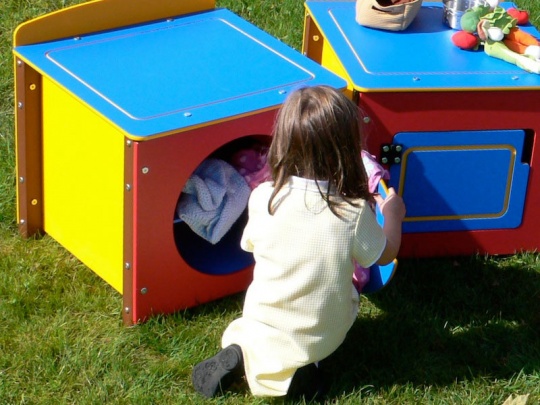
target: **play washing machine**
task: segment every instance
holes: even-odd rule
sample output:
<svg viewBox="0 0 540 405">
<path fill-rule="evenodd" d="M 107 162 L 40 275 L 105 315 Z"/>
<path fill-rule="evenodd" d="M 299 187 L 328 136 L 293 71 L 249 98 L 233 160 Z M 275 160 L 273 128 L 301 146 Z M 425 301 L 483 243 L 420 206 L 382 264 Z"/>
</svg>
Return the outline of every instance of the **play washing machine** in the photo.
<svg viewBox="0 0 540 405">
<path fill-rule="evenodd" d="M 16 95 L 18 218 L 21 234 L 29 236 L 43 231 L 50 235 L 123 295 L 123 317 L 126 324 L 143 321 L 153 314 L 173 312 L 244 290 L 251 279 L 253 258 L 238 247 L 246 217 L 243 211 L 218 241 L 205 240 L 177 216 L 177 206 L 187 182 L 202 163 L 211 159 L 225 160 L 242 148 L 268 144 L 276 112 L 289 93 L 297 87 L 324 84 L 343 89 L 347 85 L 341 78 L 226 9 L 216 9 L 212 0 L 167 1 L 163 0 L 138 0 L 136 7 L 130 0 L 108 0 L 85 3 L 37 18 L 19 26 L 14 36 Z"/>
</svg>

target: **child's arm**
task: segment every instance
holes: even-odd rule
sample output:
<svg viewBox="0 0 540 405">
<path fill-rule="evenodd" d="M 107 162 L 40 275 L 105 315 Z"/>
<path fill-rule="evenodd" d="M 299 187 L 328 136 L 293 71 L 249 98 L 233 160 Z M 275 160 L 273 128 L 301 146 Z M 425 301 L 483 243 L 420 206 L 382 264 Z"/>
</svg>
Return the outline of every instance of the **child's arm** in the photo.
<svg viewBox="0 0 540 405">
<path fill-rule="evenodd" d="M 401 197 L 395 193 L 393 188 L 388 189 L 387 197 L 384 200 L 380 195 L 376 195 L 375 198 L 381 212 L 384 217 L 383 231 L 387 240 L 386 246 L 382 254 L 377 263 L 382 265 L 387 264 L 396 258 L 401 244 L 402 222 L 405 216 L 406 211 L 404 203 Z"/>
</svg>

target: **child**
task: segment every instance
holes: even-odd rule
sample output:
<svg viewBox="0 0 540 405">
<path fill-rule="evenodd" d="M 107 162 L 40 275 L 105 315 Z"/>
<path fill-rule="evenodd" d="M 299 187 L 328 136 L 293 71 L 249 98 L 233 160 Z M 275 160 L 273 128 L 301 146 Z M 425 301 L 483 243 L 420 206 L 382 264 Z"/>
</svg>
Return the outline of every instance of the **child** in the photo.
<svg viewBox="0 0 540 405">
<path fill-rule="evenodd" d="M 255 260 L 253 280 L 246 293 L 242 317 L 232 322 L 222 336 L 222 351 L 194 367 L 192 378 L 195 389 L 210 398 L 245 374 L 252 394 L 258 396 L 283 396 L 301 387 L 301 394 L 314 395 L 319 387 L 308 385 L 317 379 L 315 364 L 335 351 L 342 342 L 358 313 L 358 294 L 352 284 L 354 261 L 367 268 L 374 263 L 387 264 L 397 256 L 401 241 L 401 223 L 406 211 L 402 200 L 391 188 L 385 201 L 369 192 L 367 175 L 362 162 L 358 107 L 342 93 L 327 86 L 317 86 L 292 92 L 279 111 L 268 156 L 273 181 L 263 183 L 253 190 L 249 202 L 249 219 L 240 243 L 244 250 L 253 252 Z M 382 230 L 369 203 L 375 200 L 380 204 L 385 220 Z"/>
</svg>

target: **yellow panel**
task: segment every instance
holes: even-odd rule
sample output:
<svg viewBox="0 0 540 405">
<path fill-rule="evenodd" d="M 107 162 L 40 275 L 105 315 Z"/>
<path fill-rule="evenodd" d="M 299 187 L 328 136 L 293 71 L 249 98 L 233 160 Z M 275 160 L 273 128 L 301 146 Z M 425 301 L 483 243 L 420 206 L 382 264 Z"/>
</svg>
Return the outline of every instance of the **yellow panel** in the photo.
<svg viewBox="0 0 540 405">
<path fill-rule="evenodd" d="M 332 48 L 329 42 L 324 36 L 317 23 L 313 17 L 309 13 L 306 5 L 306 12 L 304 18 L 304 28 L 302 48 L 302 52 L 310 58 L 324 67 L 346 80 L 347 84 L 347 89 L 343 92 L 351 98 L 354 90 L 354 86 L 350 77 L 346 70 L 343 66 L 336 53 Z"/>
<path fill-rule="evenodd" d="M 44 76 L 43 81 L 43 148 L 44 230 L 80 260 L 120 292 L 122 292 L 123 258 L 123 236 L 124 136 L 119 130 L 79 100 Z"/>
<path fill-rule="evenodd" d="M 131 25 L 215 8 L 215 0 L 137 0 L 135 4 L 134 0 L 95 0 L 59 10 L 34 19 L 20 25 L 14 33 L 14 46 L 25 45 L 84 34 Z"/>
<path fill-rule="evenodd" d="M 354 88 L 351 80 L 346 70 L 343 66 L 341 62 L 334 51 L 331 47 L 325 38 L 322 54 L 322 61 L 321 65 L 341 77 L 347 81 L 347 93 L 350 97 Z"/>
</svg>

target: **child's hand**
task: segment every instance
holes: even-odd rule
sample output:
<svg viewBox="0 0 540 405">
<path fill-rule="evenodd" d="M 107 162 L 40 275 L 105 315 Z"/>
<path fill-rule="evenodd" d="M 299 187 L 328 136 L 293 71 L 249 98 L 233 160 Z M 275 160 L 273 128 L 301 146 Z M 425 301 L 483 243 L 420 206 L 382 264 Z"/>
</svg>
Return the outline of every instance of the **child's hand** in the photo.
<svg viewBox="0 0 540 405">
<path fill-rule="evenodd" d="M 375 195 L 375 199 L 379 207 L 379 208 L 385 219 L 391 219 L 395 221 L 401 221 L 405 218 L 406 210 L 405 205 L 402 198 L 396 193 L 394 187 L 389 187 L 387 195 L 384 200 L 379 194 Z"/>
<path fill-rule="evenodd" d="M 405 205 L 402 198 L 397 194 L 393 188 L 388 189 L 387 197 L 384 200 L 380 195 L 376 195 L 375 199 L 384 218 L 383 231 L 387 239 L 387 244 L 381 256 L 377 262 L 379 264 L 386 264 L 393 260 L 397 256 L 401 243 L 401 227 L 406 211 Z"/>
</svg>

